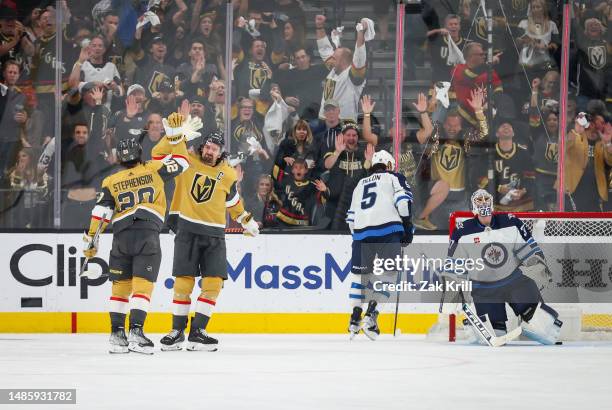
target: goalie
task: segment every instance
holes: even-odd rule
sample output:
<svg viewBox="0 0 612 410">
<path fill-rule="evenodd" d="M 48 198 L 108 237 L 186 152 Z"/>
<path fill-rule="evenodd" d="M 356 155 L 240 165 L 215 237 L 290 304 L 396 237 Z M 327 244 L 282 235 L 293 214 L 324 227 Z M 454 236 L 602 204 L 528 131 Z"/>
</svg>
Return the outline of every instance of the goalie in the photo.
<svg viewBox="0 0 612 410">
<path fill-rule="evenodd" d="M 481 269 L 473 269 L 469 274 L 473 289 L 471 293 L 477 313 L 489 331 L 499 336 L 504 335 L 507 331 L 506 326 L 507 316 L 505 306 L 506 302 L 520 320 L 521 331 L 529 338 L 546 345 L 555 344 L 559 337 L 562 323 L 558 318 L 558 313 L 543 302 L 540 292 L 552 279 L 543 253 L 529 230 L 520 219 L 511 214 L 493 214 L 493 196 L 484 190 L 479 188 L 471 197 L 472 210 L 475 217 L 459 223 L 451 236 L 448 253 L 449 258 L 465 257 L 475 259 L 482 258 Z M 479 338 L 480 334 L 471 326 L 469 327 Z M 529 272 L 529 277 L 522 272 Z"/>
</svg>

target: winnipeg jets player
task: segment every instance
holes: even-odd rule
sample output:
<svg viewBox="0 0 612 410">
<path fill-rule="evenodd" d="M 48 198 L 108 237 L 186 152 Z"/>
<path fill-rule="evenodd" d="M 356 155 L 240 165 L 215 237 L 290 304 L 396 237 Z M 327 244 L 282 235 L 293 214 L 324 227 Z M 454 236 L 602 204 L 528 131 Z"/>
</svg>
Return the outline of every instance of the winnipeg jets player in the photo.
<svg viewBox="0 0 612 410">
<path fill-rule="evenodd" d="M 353 310 L 350 320 L 349 329 L 352 339 L 362 329 L 368 338 L 374 341 L 380 332 L 377 323 L 378 312 L 376 308 L 378 301 L 373 299 L 366 302 L 365 292 L 368 281 L 362 275 L 372 274 L 374 258 L 395 258 L 400 252 L 401 244 L 408 244 L 412 241 L 413 229 L 411 222 L 411 213 L 412 193 L 403 175 L 391 172 L 395 167 L 394 157 L 385 150 L 374 153 L 372 160 L 371 175 L 360 180 L 353 191 L 352 200 L 346 219 L 353 236 L 352 250 L 351 289 L 349 296 Z M 374 292 L 372 296 L 389 298 L 388 292 Z M 362 305 L 362 303 L 369 302 L 362 322 Z"/>
<path fill-rule="evenodd" d="M 471 197 L 472 209 L 475 217 L 459 223 L 451 236 L 448 253 L 448 257 L 482 258 L 484 269 L 470 271 L 469 278 L 472 282 L 472 295 L 477 313 L 488 328 L 492 327 L 496 334 L 501 335 L 505 334 L 507 317 L 504 303 L 509 304 L 514 313 L 521 318 L 522 333 L 531 339 L 544 344 L 555 344 L 559 337 L 562 323 L 558 318 L 558 313 L 543 302 L 538 284 L 530 277 L 523 274 L 521 267 L 539 265 L 544 282 L 551 280 L 544 255 L 531 233 L 519 218 L 511 214 L 493 214 L 493 196 L 484 190 L 479 188 Z"/>
</svg>

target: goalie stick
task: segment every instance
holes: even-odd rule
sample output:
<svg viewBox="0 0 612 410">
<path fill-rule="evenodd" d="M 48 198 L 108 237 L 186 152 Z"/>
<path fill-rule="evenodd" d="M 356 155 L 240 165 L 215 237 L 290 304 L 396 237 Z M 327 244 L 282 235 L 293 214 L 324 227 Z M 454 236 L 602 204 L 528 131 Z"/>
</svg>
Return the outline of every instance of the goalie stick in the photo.
<svg viewBox="0 0 612 410">
<path fill-rule="evenodd" d="M 462 305 L 462 309 L 466 316 L 467 321 L 474 327 L 480 336 L 489 346 L 496 347 L 502 346 L 510 341 L 514 340 L 520 336 L 522 332 L 522 328 L 519 326 L 502 336 L 496 336 L 489 331 L 476 313 L 472 310 L 467 302 L 466 302 L 462 291 L 461 290 Z"/>
<path fill-rule="evenodd" d="M 488 330 L 478 315 L 474 312 L 466 301 L 462 290 L 460 291 L 462 310 L 465 314 L 467 320 L 474 328 L 478 334 L 488 346 L 497 347 L 502 346 L 513 340 L 517 339 L 522 334 L 522 328 L 519 326 L 502 336 L 496 336 Z M 442 275 L 443 288 L 439 308 L 439 313 L 443 313 L 443 308 L 446 290 L 446 278 Z"/>
</svg>

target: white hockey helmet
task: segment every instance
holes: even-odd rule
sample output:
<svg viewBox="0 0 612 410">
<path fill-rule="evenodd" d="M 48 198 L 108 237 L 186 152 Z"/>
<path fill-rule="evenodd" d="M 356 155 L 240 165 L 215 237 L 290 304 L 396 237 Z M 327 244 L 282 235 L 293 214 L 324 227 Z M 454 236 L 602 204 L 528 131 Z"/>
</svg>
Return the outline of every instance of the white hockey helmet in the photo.
<svg viewBox="0 0 612 410">
<path fill-rule="evenodd" d="M 492 215 L 493 211 L 493 196 L 484 189 L 479 189 L 472 194 L 471 199 L 472 211 L 475 215 L 484 217 Z"/>
<path fill-rule="evenodd" d="M 385 150 L 381 150 L 376 152 L 375 152 L 372 158 L 371 165 L 373 166 L 377 164 L 382 164 L 386 166 L 387 170 L 391 171 L 395 169 L 395 162 L 394 158 L 390 153 Z"/>
</svg>

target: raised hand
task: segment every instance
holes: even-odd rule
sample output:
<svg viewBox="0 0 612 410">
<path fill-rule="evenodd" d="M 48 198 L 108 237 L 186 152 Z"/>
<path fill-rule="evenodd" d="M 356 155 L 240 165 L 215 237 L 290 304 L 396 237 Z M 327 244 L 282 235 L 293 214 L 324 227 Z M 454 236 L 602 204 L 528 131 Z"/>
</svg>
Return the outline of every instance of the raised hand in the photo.
<svg viewBox="0 0 612 410">
<path fill-rule="evenodd" d="M 375 146 L 371 144 L 367 144 L 365 152 L 365 159 L 369 161 L 371 161 L 375 152 Z"/>
<path fill-rule="evenodd" d="M 314 181 L 314 184 L 317 190 L 321 192 L 323 192 L 327 191 L 327 187 L 325 183 L 322 180 L 318 179 Z"/>
<path fill-rule="evenodd" d="M 103 88 L 98 86 L 99 87 L 94 87 L 92 90 L 92 97 L 96 103 L 97 105 L 101 104 L 104 97 L 104 90 Z"/>
<path fill-rule="evenodd" d="M 126 117 L 131 118 L 137 115 L 138 111 L 138 104 L 134 95 L 131 95 L 126 98 Z"/>
<path fill-rule="evenodd" d="M 467 101 L 474 111 L 475 112 L 481 111 L 483 110 L 484 102 L 484 89 L 480 87 L 479 88 L 473 89 L 471 92 L 471 98 Z"/>
<path fill-rule="evenodd" d="M 427 98 L 424 93 L 419 93 L 417 97 L 417 102 L 412 104 L 413 105 L 417 111 L 421 113 L 426 111 L 427 109 Z"/>
<path fill-rule="evenodd" d="M 338 154 L 345 150 L 346 149 L 346 145 L 344 140 L 344 136 L 342 134 L 338 134 L 336 137 L 335 144 L 335 150 Z"/>
<path fill-rule="evenodd" d="M 364 95 L 361 100 L 361 104 L 362 110 L 364 114 L 370 114 L 373 112 L 376 102 L 372 101 L 370 96 L 368 95 Z"/>
<path fill-rule="evenodd" d="M 179 114 L 180 114 L 185 118 L 189 117 L 190 113 L 190 104 L 188 100 L 186 99 L 184 99 L 181 104 L 178 110 Z"/>
<path fill-rule="evenodd" d="M 536 93 L 539 89 L 541 82 L 540 78 L 537 78 L 537 77 L 532 80 L 532 92 L 536 91 Z"/>
</svg>

